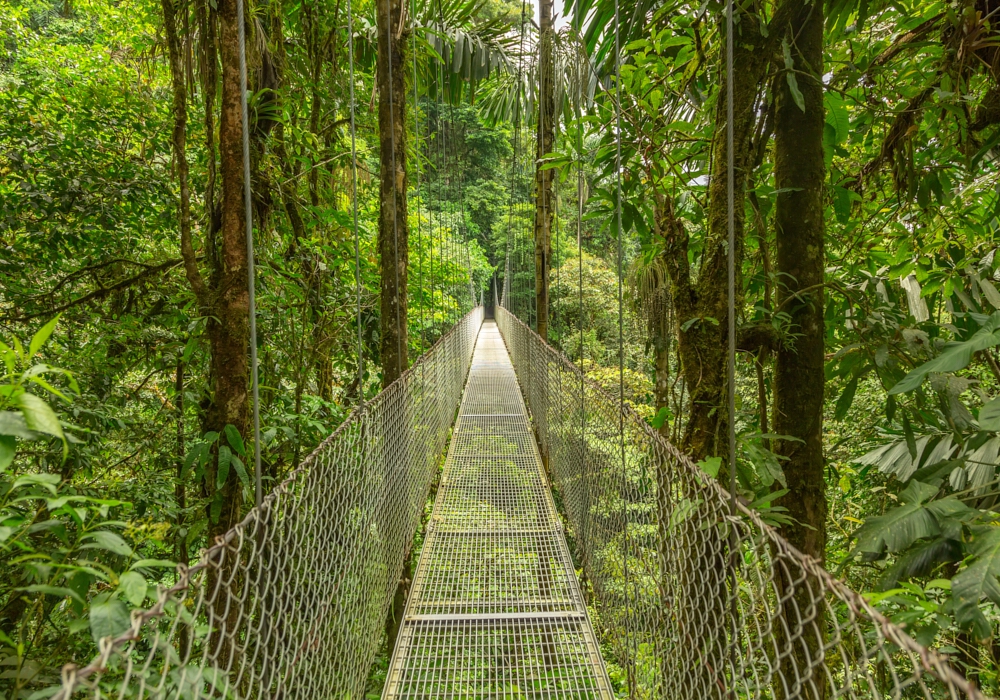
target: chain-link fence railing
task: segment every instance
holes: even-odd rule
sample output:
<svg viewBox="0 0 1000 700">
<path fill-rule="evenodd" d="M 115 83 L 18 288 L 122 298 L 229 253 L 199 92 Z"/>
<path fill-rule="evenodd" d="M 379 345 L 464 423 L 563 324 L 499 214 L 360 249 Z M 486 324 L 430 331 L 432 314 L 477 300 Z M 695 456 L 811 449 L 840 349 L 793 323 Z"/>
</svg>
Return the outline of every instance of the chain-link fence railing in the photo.
<svg viewBox="0 0 1000 700">
<path fill-rule="evenodd" d="M 459 401 L 483 315 L 482 306 L 469 313 L 401 378 L 352 415 L 246 518 L 209 548 L 192 568 L 179 570 L 176 585 L 161 590 L 153 608 L 133 613 L 131 629 L 117 638 L 102 639 L 99 656 L 84 668 L 65 666 L 59 700 L 65 700 L 79 690 L 95 697 L 142 698 L 361 698 L 411 541 L 419 524 Z"/>
<path fill-rule="evenodd" d="M 809 558 L 795 550 L 753 512 L 740 504 L 734 517 L 728 493 L 635 414 L 606 393 L 511 313 L 498 305 L 496 317 L 533 417 L 542 453 L 561 499 L 582 568 L 590 586 L 597 633 L 622 670 L 630 698 L 743 698 L 788 700 L 942 698 L 979 700 L 983 698 L 940 654 L 925 648 Z"/>
</svg>

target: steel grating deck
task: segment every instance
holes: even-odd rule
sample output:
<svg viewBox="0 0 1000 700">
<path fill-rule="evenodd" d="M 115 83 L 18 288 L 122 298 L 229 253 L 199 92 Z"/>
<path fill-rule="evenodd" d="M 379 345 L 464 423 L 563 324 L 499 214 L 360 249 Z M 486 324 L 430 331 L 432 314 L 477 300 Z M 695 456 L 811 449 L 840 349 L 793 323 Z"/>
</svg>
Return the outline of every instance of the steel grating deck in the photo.
<svg viewBox="0 0 1000 700">
<path fill-rule="evenodd" d="M 591 627 L 511 362 L 495 323 L 488 319 L 481 328 L 460 409 L 382 698 L 612 698 L 612 694 L 596 638 Z"/>
</svg>

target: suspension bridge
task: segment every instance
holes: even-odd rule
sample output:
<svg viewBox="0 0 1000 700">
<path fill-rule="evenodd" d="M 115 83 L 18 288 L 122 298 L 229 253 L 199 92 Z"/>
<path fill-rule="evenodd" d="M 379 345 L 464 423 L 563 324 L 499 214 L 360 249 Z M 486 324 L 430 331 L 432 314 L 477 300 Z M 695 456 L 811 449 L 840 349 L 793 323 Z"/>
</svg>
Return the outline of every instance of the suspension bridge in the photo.
<svg viewBox="0 0 1000 700">
<path fill-rule="evenodd" d="M 133 614 L 130 630 L 100 643 L 100 655 L 85 666 L 66 665 L 57 698 L 360 698 L 373 691 L 366 686 L 395 593 L 417 534 L 422 543 L 382 698 L 982 698 L 942 656 L 923 647 L 739 504 L 734 511 L 726 492 L 627 408 L 606 393 L 502 306 L 486 321 L 481 305 L 468 314 L 401 378 L 353 414 L 242 521 L 160 591 L 155 606 Z M 424 509 L 436 482 L 433 512 L 422 528 Z"/>
<path fill-rule="evenodd" d="M 265 498 L 261 491 L 259 451 L 255 458 L 256 505 L 241 522 L 215 541 L 192 566 L 179 565 L 171 585 L 159 587 L 156 604 L 133 612 L 127 632 L 99 640 L 99 654 L 83 666 L 67 662 L 51 697 L 278 700 L 437 698 L 730 700 L 922 699 L 985 700 L 941 654 L 923 647 L 815 561 L 800 553 L 631 410 L 623 400 L 609 395 L 512 312 L 530 318 L 534 288 L 517 287 L 517 251 L 511 249 L 511 199 L 503 291 L 489 320 L 481 302 L 392 384 L 360 406 Z M 372 672 L 401 583 L 410 587 L 383 688 L 372 688 Z M 248 257 L 253 260 L 243 7 L 238 3 Z M 621 182 L 616 182 L 619 362 L 622 357 L 622 299 Z M 357 189 L 353 47 L 348 40 L 352 179 Z M 730 427 L 733 423 L 734 261 L 729 255 Z M 361 292 L 357 200 L 353 197 L 358 316 Z M 579 250 L 583 197 L 582 164 L 577 166 L 577 241 Z M 511 182 L 517 178 L 520 102 L 517 98 Z M 253 266 L 248 277 L 251 319 L 255 318 Z M 615 86 L 620 83 L 615 1 Z M 363 377 L 364 353 L 358 323 L 359 384 Z M 733 200 L 729 200 L 729 251 L 733 250 Z M 425 510 L 434 488 L 434 507 L 425 521 Z M 615 173 L 622 170 L 618 140 Z M 347 0 L 348 36 L 354 34 Z M 394 145 L 391 172 L 398 172 Z M 470 302 L 476 297 L 470 271 Z"/>
</svg>

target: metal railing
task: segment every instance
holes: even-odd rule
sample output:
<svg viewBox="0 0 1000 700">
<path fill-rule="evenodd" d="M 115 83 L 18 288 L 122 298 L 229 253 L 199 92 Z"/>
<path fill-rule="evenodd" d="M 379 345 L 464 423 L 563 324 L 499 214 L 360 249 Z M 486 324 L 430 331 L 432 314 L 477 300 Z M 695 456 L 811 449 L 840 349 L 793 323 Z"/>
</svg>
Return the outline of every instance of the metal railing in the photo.
<svg viewBox="0 0 1000 700">
<path fill-rule="evenodd" d="M 940 654 L 924 648 L 816 562 L 797 551 L 742 503 L 733 514 L 728 493 L 626 406 L 610 396 L 506 309 L 497 306 L 495 314 L 532 416 L 541 451 L 564 510 L 593 611 L 593 623 L 604 646 L 623 671 L 625 691 L 631 698 L 699 699 L 953 698 L 984 698 Z"/>
<path fill-rule="evenodd" d="M 238 525 L 224 535 L 191 568 L 180 568 L 175 586 L 160 589 L 158 602 L 149 610 L 133 612 L 131 628 L 119 637 L 101 639 L 99 656 L 83 668 L 66 665 L 58 698 L 65 699 L 80 690 L 94 697 L 163 698 L 363 698 L 370 668 L 382 639 L 382 631 L 458 406 L 483 314 L 480 306 L 464 317 L 398 380 L 354 413 Z"/>
</svg>

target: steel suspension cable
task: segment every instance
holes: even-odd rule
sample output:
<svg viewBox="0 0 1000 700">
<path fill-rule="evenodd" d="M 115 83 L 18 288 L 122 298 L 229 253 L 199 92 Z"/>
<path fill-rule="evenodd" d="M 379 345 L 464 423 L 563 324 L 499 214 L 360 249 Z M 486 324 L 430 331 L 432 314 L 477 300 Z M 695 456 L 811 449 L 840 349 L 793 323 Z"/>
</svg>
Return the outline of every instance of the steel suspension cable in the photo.
<svg viewBox="0 0 1000 700">
<path fill-rule="evenodd" d="M 438 69 L 437 73 L 438 85 L 435 94 L 437 121 L 437 160 L 438 226 L 440 266 L 442 307 L 443 315 L 448 310 L 446 305 L 447 295 L 447 279 L 450 257 L 447 253 L 447 242 L 445 234 L 444 207 L 445 196 L 444 187 L 444 179 L 446 164 L 444 157 L 444 131 L 443 108 L 441 102 L 441 94 L 444 89 L 444 66 L 443 61 L 438 61 Z M 440 0 L 438 6 L 438 20 L 441 33 L 445 36 L 444 27 L 443 9 Z M 442 48 L 444 45 L 444 39 L 442 35 Z"/>
<path fill-rule="evenodd" d="M 584 504 L 582 528 L 584 538 L 589 539 L 591 498 L 586 443 L 586 426 L 587 420 L 585 384 L 583 308 L 582 233 L 583 201 L 584 187 L 583 158 L 584 150 L 582 108 L 582 80 L 577 78 L 577 96 L 575 108 L 576 125 L 577 169 L 577 210 L 576 215 L 578 256 L 578 292 L 580 376 L 580 417 L 581 471 L 584 475 Z M 577 41 L 582 43 L 581 29 L 582 17 L 577 12 L 575 18 Z M 582 57 L 586 59 L 586 53 L 582 51 Z"/>
<path fill-rule="evenodd" d="M 347 0 L 348 37 L 349 79 L 351 152 L 353 229 L 355 260 L 357 347 L 357 356 L 358 368 L 357 375 L 359 399 L 359 406 L 363 408 L 365 400 L 364 385 L 364 363 L 361 297 L 360 249 L 358 215 L 358 192 L 356 126 L 355 81 L 355 73 L 353 43 L 353 20 L 351 0 Z"/>
<path fill-rule="evenodd" d="M 734 198 L 735 176 L 734 153 L 734 80 L 733 76 L 734 62 L 733 56 L 734 0 L 726 0 L 726 92 L 727 204 L 727 302 L 728 306 L 727 343 L 727 388 L 728 444 L 730 507 L 732 516 L 736 517 L 736 470 L 735 377 L 736 334 L 735 327 L 735 209 Z"/>
<path fill-rule="evenodd" d="M 735 296 L 735 200 L 734 125 L 734 57 L 733 33 L 734 29 L 734 0 L 726 0 L 726 93 L 727 205 L 727 310 L 727 402 L 729 485 L 729 511 L 734 521 L 730 526 L 730 554 L 729 571 L 731 589 L 736 589 L 736 559 L 739 541 L 735 526 L 735 519 L 738 515 L 736 499 L 736 437 L 735 414 L 736 371 L 735 366 L 736 345 Z M 737 598 L 733 593 L 731 604 L 733 625 L 730 632 L 733 639 L 737 639 Z M 731 648 L 731 663 L 734 676 L 736 667 L 736 645 Z"/>
<path fill-rule="evenodd" d="M 516 307 L 516 294 L 512 278 L 512 253 L 516 255 L 516 245 L 512 244 L 514 213 L 515 183 L 520 125 L 520 102 L 522 85 L 524 33 L 526 14 L 526 0 L 522 0 L 518 58 L 518 68 L 515 91 L 513 147 L 512 152 L 507 235 L 507 247 L 505 265 L 504 290 L 502 301 L 505 308 L 510 309 L 512 305 Z"/>
<path fill-rule="evenodd" d="M 420 186 L 421 178 L 421 163 L 420 140 L 416 46 L 416 25 L 417 21 L 416 6 L 416 0 L 411 0 L 411 17 L 412 35 L 411 39 L 414 125 L 414 147 L 415 161 L 417 216 L 418 283 L 419 313 L 418 321 L 420 326 L 420 353 L 424 353 L 425 343 L 424 307 L 426 302 L 423 284 L 423 265 L 424 249 L 421 231 L 421 208 L 424 204 L 422 199 Z"/>
<path fill-rule="evenodd" d="M 254 469 L 255 491 L 255 505 L 259 505 L 263 500 L 262 485 L 260 437 L 259 386 L 257 342 L 255 284 L 255 259 L 253 235 L 251 177 L 247 93 L 247 70 L 244 7 L 243 0 L 235 0 L 237 5 L 238 40 L 242 143 L 244 212 L 245 217 L 247 261 L 251 380 L 253 403 Z"/>
<path fill-rule="evenodd" d="M 476 306 L 475 284 L 473 277 L 473 265 L 471 253 L 471 240 L 469 239 L 464 206 L 464 187 L 466 176 L 466 162 L 462 163 L 462 175 L 459 181 L 459 192 L 460 214 L 461 227 L 463 232 L 463 239 L 465 243 L 465 249 L 469 278 L 471 302 L 472 307 Z M 463 125 L 462 134 L 462 146 L 466 147 L 467 131 Z M 469 150 L 465 147 L 466 155 Z"/>
<path fill-rule="evenodd" d="M 615 185 L 616 189 L 615 208 L 617 235 L 617 278 L 618 334 L 619 403 L 621 407 L 618 417 L 623 484 L 627 482 L 624 428 L 625 415 L 624 384 L 623 287 L 623 273 L 624 255 L 622 221 L 622 188 L 621 181 L 622 159 L 621 62 L 619 0 L 614 0 L 614 10 L 615 88 L 613 98 L 615 114 Z M 625 610 L 629 610 L 629 591 L 630 581 L 628 561 L 629 549 L 629 534 L 625 494 L 621 494 L 624 519 L 623 545 L 623 569 L 625 600 Z M 630 669 L 630 687 L 635 681 L 634 661 L 637 648 L 633 646 L 633 663 Z"/>
</svg>

